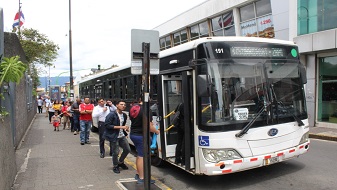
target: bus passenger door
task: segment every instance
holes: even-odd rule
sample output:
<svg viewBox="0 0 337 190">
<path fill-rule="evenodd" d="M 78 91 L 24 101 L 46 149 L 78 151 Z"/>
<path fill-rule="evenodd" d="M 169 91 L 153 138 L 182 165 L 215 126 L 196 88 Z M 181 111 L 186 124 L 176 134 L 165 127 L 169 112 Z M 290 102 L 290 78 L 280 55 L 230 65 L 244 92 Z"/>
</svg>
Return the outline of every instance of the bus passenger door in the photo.
<svg viewBox="0 0 337 190">
<path fill-rule="evenodd" d="M 182 152 L 185 156 L 185 169 L 188 170 L 194 167 L 194 161 L 191 162 L 191 158 L 194 152 L 193 147 L 193 129 L 192 124 L 194 112 L 193 114 L 193 91 L 192 72 L 188 71 L 184 71 L 180 73 L 175 75 L 164 75 L 162 78 L 162 97 L 163 113 L 164 117 L 163 121 L 165 133 L 165 158 L 175 158 L 176 144 L 177 146 L 178 141 L 183 142 L 182 147 L 183 151 Z M 184 103 L 182 107 L 183 115 L 184 117 L 182 129 L 183 129 L 185 133 L 183 136 L 184 138 L 178 136 L 178 129 L 172 125 L 171 121 L 174 115 L 169 115 L 174 111 L 180 103 Z M 169 160 L 174 161 L 175 159 Z"/>
<path fill-rule="evenodd" d="M 171 119 L 173 116 L 169 116 L 169 114 L 173 112 L 175 110 L 179 103 L 183 102 L 182 95 L 182 76 L 180 75 L 165 75 L 163 76 L 162 77 L 162 90 L 163 113 L 164 117 L 163 122 L 165 133 L 165 150 L 166 158 L 173 157 L 175 156 L 175 149 L 177 142 L 178 137 L 177 134 L 177 129 L 173 126 L 171 124 Z"/>
</svg>

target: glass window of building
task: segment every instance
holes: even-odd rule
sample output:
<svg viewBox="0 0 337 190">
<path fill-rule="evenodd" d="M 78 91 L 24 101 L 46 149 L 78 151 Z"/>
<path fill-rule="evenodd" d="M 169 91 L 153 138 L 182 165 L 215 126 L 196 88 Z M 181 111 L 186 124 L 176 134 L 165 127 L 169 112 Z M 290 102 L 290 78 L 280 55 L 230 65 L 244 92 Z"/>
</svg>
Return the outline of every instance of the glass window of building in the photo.
<svg viewBox="0 0 337 190">
<path fill-rule="evenodd" d="M 173 35 L 174 41 L 174 46 L 175 46 L 179 45 L 181 41 L 180 38 L 180 32 L 178 32 Z"/>
<path fill-rule="evenodd" d="M 271 7 L 270 0 L 259 0 L 261 1 L 257 1 L 256 4 L 256 16 L 258 17 L 266 15 L 271 13 L 272 11 L 271 12 Z"/>
<path fill-rule="evenodd" d="M 174 41 L 174 46 L 182 44 L 186 42 L 187 42 L 188 38 L 187 40 L 187 31 L 185 30 L 181 30 L 183 31 L 180 31 L 176 33 L 173 35 Z"/>
<path fill-rule="evenodd" d="M 165 49 L 171 48 L 171 40 L 170 35 L 165 37 L 166 45 Z"/>
<path fill-rule="evenodd" d="M 180 36 L 181 40 L 181 44 L 186 43 L 188 41 L 187 34 L 187 30 L 185 30 L 187 29 L 183 30 L 179 33 L 182 34 Z"/>
<path fill-rule="evenodd" d="M 207 21 L 204 22 L 199 24 L 200 36 L 198 37 L 208 37 L 209 36 L 208 32 L 209 34 L 208 29 L 208 25 Z"/>
<path fill-rule="evenodd" d="M 190 27 L 191 40 L 197 39 L 199 36 L 199 30 L 198 25 L 193 25 L 195 26 Z"/>
<path fill-rule="evenodd" d="M 337 28 L 337 23 L 335 20 L 337 17 L 337 4 L 335 0 L 298 0 L 297 6 L 298 22 L 298 35 L 301 35 L 330 29 Z"/>
<path fill-rule="evenodd" d="M 212 28 L 212 35 L 215 36 L 235 36 L 235 28 L 234 26 L 233 11 L 226 13 L 221 16 L 216 17 L 211 20 Z"/>
<path fill-rule="evenodd" d="M 262 0 L 258 1 L 240 8 L 240 16 L 241 24 L 240 22 L 241 30 L 241 35 L 251 37 L 249 36 L 257 37 L 270 38 L 274 38 L 275 34 L 274 33 L 274 29 L 272 17 L 271 12 L 271 7 L 270 0 Z"/>
<path fill-rule="evenodd" d="M 167 36 L 159 39 L 160 45 L 160 50 L 164 50 L 170 48 L 171 46 L 171 41 L 170 36 Z"/>
<path fill-rule="evenodd" d="M 335 72 L 337 69 L 337 56 L 331 56 L 333 57 L 329 57 L 319 58 L 319 73 L 320 79 L 318 82 L 318 118 L 317 116 L 318 121 L 334 123 L 337 123 L 337 92 L 336 94 L 337 86 L 337 73 Z"/>
<path fill-rule="evenodd" d="M 165 42 L 165 38 L 160 38 L 159 43 L 160 41 L 160 50 L 165 50 L 166 44 Z"/>
<path fill-rule="evenodd" d="M 209 36 L 208 31 L 208 24 L 206 20 L 205 22 L 203 22 L 193 26 L 190 28 L 191 40 L 197 39 L 202 37 L 206 37 Z"/>
<path fill-rule="evenodd" d="M 253 4 L 249 4 L 245 6 L 240 8 L 240 20 L 241 22 L 253 19 L 255 18 L 255 13 L 254 6 Z"/>
</svg>

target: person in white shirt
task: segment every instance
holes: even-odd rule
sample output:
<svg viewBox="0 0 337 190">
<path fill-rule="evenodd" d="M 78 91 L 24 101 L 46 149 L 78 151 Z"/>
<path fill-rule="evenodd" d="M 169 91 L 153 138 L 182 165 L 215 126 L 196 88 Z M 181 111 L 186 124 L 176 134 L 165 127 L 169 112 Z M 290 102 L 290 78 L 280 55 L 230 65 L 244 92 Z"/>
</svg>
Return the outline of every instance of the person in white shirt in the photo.
<svg viewBox="0 0 337 190">
<path fill-rule="evenodd" d="M 43 104 L 43 101 L 41 97 L 39 97 L 37 101 L 38 111 L 38 113 L 42 113 L 42 109 L 44 108 L 42 108 Z"/>
<path fill-rule="evenodd" d="M 104 143 L 105 139 L 103 137 L 103 133 L 104 135 L 105 128 L 104 124 L 106 116 L 110 113 L 110 111 L 109 107 L 106 106 L 105 103 L 104 99 L 99 99 L 98 101 L 98 105 L 94 107 L 92 114 L 92 116 L 93 120 L 97 119 L 98 121 L 99 138 L 100 156 L 102 158 L 106 157 L 105 156 L 105 152 Z M 112 155 L 111 151 L 110 150 L 110 155 Z"/>
<path fill-rule="evenodd" d="M 48 107 L 49 118 L 50 124 L 52 123 L 51 120 L 52 116 L 54 116 L 55 109 L 54 111 L 53 106 L 54 103 L 51 99 L 50 102 L 45 105 Z"/>
<path fill-rule="evenodd" d="M 113 104 L 112 100 L 107 100 L 107 102 L 106 106 L 108 106 L 110 110 L 110 112 L 116 111 L 117 109 L 115 105 Z"/>
<path fill-rule="evenodd" d="M 49 115 L 49 103 L 51 102 L 49 96 L 47 96 L 45 100 L 44 99 L 46 110 L 46 116 L 44 117 L 48 117 Z"/>
</svg>

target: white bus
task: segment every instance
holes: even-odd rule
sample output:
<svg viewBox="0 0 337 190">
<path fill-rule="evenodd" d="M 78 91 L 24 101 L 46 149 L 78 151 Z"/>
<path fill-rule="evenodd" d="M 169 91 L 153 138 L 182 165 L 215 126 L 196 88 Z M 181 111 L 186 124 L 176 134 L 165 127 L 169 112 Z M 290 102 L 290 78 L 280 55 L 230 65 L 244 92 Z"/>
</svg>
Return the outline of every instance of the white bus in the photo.
<svg viewBox="0 0 337 190">
<path fill-rule="evenodd" d="M 306 81 L 306 72 L 299 59 L 298 48 L 293 42 L 271 39 L 247 37 L 208 37 L 192 41 L 160 52 L 160 72 L 158 76 L 157 99 L 159 107 L 159 114 L 163 118 L 159 123 L 161 133 L 157 138 L 158 148 L 153 151 L 152 165 L 158 165 L 163 159 L 193 174 L 200 175 L 219 175 L 232 173 L 273 164 L 297 157 L 308 151 L 310 142 L 308 135 L 309 130 L 304 88 Z M 174 163 L 178 135 L 176 127 L 172 127 L 170 113 L 183 101 L 184 127 L 184 138 L 183 142 L 185 162 L 183 165 Z"/>
<path fill-rule="evenodd" d="M 309 130 L 304 88 L 307 79 L 304 67 L 300 62 L 297 46 L 291 42 L 271 39 L 248 37 L 208 37 L 192 41 L 160 52 L 160 70 L 159 75 L 150 75 L 150 97 L 158 103 L 159 114 L 162 120 L 157 122 L 160 129 L 160 134 L 157 138 L 157 146 L 151 152 L 151 165 L 159 165 L 164 160 L 195 175 L 221 175 L 264 166 L 284 161 L 298 156 L 308 151 L 310 142 L 308 136 Z M 131 104 L 142 95 L 142 75 L 131 75 L 131 65 L 108 70 L 81 81 L 79 87 L 81 96 L 87 96 L 93 99 L 101 98 L 108 99 L 122 99 L 126 101 L 129 109 Z M 177 127 L 172 127 L 172 112 L 183 101 L 183 108 L 184 122 L 184 136 L 183 141 L 185 164 L 175 163 L 176 146 L 179 140 Z"/>
</svg>

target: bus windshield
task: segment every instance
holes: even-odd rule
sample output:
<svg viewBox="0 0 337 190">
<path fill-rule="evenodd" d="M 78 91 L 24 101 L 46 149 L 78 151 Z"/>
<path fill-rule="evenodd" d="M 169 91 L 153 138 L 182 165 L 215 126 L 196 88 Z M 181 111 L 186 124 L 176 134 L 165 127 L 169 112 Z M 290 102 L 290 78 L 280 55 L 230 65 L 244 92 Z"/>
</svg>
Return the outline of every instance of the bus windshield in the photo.
<svg viewBox="0 0 337 190">
<path fill-rule="evenodd" d="M 199 97 L 201 107 L 199 109 L 199 123 L 200 129 L 207 131 L 219 131 L 240 130 L 253 119 L 255 120 L 251 128 L 296 121 L 296 118 L 305 119 L 307 115 L 303 85 L 301 81 L 299 62 L 295 60 L 290 60 L 282 59 L 278 60 L 270 59 L 239 59 L 221 60 L 213 59 L 208 61 L 200 66 L 201 73 L 208 73 L 209 92 L 207 96 Z"/>
</svg>

